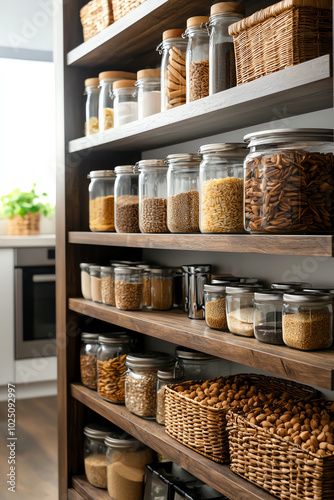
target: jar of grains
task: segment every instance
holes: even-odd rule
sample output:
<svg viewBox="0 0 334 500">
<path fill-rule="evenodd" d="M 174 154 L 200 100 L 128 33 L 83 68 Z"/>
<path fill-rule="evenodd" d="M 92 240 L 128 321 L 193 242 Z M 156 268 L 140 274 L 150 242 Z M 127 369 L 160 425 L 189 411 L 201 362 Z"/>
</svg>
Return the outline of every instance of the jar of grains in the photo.
<svg viewBox="0 0 334 500">
<path fill-rule="evenodd" d="M 161 111 L 176 107 L 186 103 L 186 55 L 187 41 L 182 39 L 183 29 L 173 29 L 163 32 L 163 41 L 156 49 L 162 54 L 161 71 Z"/>
<path fill-rule="evenodd" d="M 154 458 L 153 451 L 123 431 L 110 433 L 105 439 L 106 451 L 107 475 L 107 482 L 108 492 L 112 500 L 142 500 L 145 470 L 146 465 L 152 463 Z"/>
<path fill-rule="evenodd" d="M 200 229 L 202 233 L 239 233 L 243 231 L 243 162 L 246 152 L 244 144 L 213 144 L 201 146 L 200 151 L 202 158 L 200 166 Z"/>
<path fill-rule="evenodd" d="M 85 472 L 88 482 L 95 487 L 107 489 L 107 475 L 106 452 L 106 448 L 104 442 L 105 437 L 111 432 L 112 426 L 107 426 L 93 423 L 85 426 L 84 429 L 84 462 Z"/>
<path fill-rule="evenodd" d="M 182 372 L 184 381 L 195 380 L 207 380 L 215 378 L 220 375 L 220 359 L 211 355 L 193 350 L 179 345 L 176 349 L 176 355 L 177 361 Z"/>
<path fill-rule="evenodd" d="M 114 111 L 114 127 L 116 128 L 138 119 L 138 114 L 137 91 L 135 85 L 136 80 L 119 80 L 113 83 Z"/>
<path fill-rule="evenodd" d="M 271 284 L 271 289 L 278 290 L 283 290 L 283 291 L 287 289 L 302 290 L 307 287 L 313 286 L 309 283 L 305 282 L 276 282 Z"/>
<path fill-rule="evenodd" d="M 333 141 L 333 131 L 324 129 L 280 129 L 253 133 L 245 136 L 244 140 L 249 144 L 250 152 L 245 159 L 244 168 L 245 187 L 244 218 L 245 229 L 249 231 L 267 233 L 297 233 L 332 232 L 334 228 L 333 224 L 334 216 L 334 178 L 332 174 L 334 166 Z"/>
<path fill-rule="evenodd" d="M 82 384 L 91 389 L 96 390 L 97 388 L 97 361 L 98 339 L 99 333 L 89 333 L 83 332 L 81 335 L 80 364 L 80 371 Z"/>
<path fill-rule="evenodd" d="M 143 276 L 144 270 L 133 266 L 126 267 L 115 267 L 115 301 L 117 309 L 126 310 L 142 310 L 143 290 Z"/>
<path fill-rule="evenodd" d="M 138 216 L 139 214 L 138 177 L 139 173 L 136 169 L 134 172 L 134 166 L 128 165 L 115 167 L 116 180 L 115 183 L 115 228 L 118 233 L 140 233 Z"/>
<path fill-rule="evenodd" d="M 254 293 L 254 334 L 256 339 L 261 342 L 271 344 L 275 344 L 279 345 L 283 344 L 282 331 L 282 320 L 283 298 L 284 290 L 263 290 Z"/>
<path fill-rule="evenodd" d="M 145 69 L 138 72 L 136 85 L 138 88 L 138 119 L 142 119 L 146 117 L 161 112 L 161 95 L 160 88 L 161 82 L 160 73 L 160 69 Z"/>
<path fill-rule="evenodd" d="M 158 370 L 164 370 L 174 365 L 175 360 L 171 355 L 159 352 L 145 352 L 128 355 L 126 361 L 127 370 L 125 374 L 125 404 L 129 411 L 141 417 L 148 418 L 154 418 L 156 410 L 156 394 L 157 374 Z"/>
<path fill-rule="evenodd" d="M 132 341 L 132 337 L 124 333 L 107 335 L 100 335 L 98 338 L 99 347 L 97 353 L 97 389 L 99 394 L 102 398 L 115 403 L 124 403 L 124 379 L 126 355 L 131 351 Z"/>
<path fill-rule="evenodd" d="M 173 305 L 173 277 L 174 273 L 173 269 L 169 268 L 157 267 L 151 267 L 150 270 L 151 299 L 151 305 L 152 309 L 159 310 L 166 310 L 170 309 Z"/>
<path fill-rule="evenodd" d="M 85 126 L 85 137 L 99 132 L 98 110 L 100 89 L 99 86 L 99 78 L 90 78 L 85 80 L 85 90 L 84 95 L 87 95 L 86 100 L 85 113 L 86 117 Z"/>
<path fill-rule="evenodd" d="M 80 263 L 81 277 L 81 292 L 83 297 L 87 300 L 91 300 L 91 283 L 89 271 L 89 266 L 91 265 L 95 265 L 97 264 L 89 263 Z"/>
<path fill-rule="evenodd" d="M 188 37 L 188 41 L 186 55 L 186 102 L 188 103 L 209 95 L 209 37 L 206 25 L 210 19 L 206 16 L 199 16 L 195 17 L 192 17 L 187 20 L 187 28 L 185 32 L 185 36 Z"/>
<path fill-rule="evenodd" d="M 208 284 L 204 285 L 205 318 L 206 323 L 210 328 L 220 330 L 227 330 L 226 307 L 226 286 L 228 286 L 228 282 L 224 285 L 214 284 Z"/>
<path fill-rule="evenodd" d="M 168 370 L 159 370 L 157 373 L 157 382 L 156 405 L 156 420 L 158 424 L 165 425 L 165 386 L 169 384 L 175 384 L 183 381 L 183 373 L 181 369 L 177 367 L 174 367 Z"/>
<path fill-rule="evenodd" d="M 89 267 L 89 271 L 91 283 L 91 293 L 92 301 L 95 302 L 102 303 L 101 279 L 101 267 L 97 265 L 90 265 Z"/>
<path fill-rule="evenodd" d="M 199 232 L 199 172 L 200 156 L 196 154 L 173 154 L 167 156 L 168 169 L 167 176 L 167 192 L 168 196 L 167 209 L 167 221 L 168 229 L 174 233 L 192 233 Z"/>
<path fill-rule="evenodd" d="M 333 296 L 330 294 L 325 294 L 313 292 L 308 292 L 297 291 L 283 294 L 283 341 L 289 347 L 307 351 L 325 349 L 331 346 L 333 339 Z"/>
<path fill-rule="evenodd" d="M 101 292 L 102 302 L 107 305 L 115 306 L 115 295 L 114 272 L 114 266 L 101 266 L 100 270 L 101 282 Z"/>
<path fill-rule="evenodd" d="M 254 337 L 254 305 L 253 307 L 254 292 L 260 289 L 260 285 L 252 285 L 244 284 L 246 285 L 232 286 L 228 286 L 226 289 L 226 303 L 227 323 L 229 331 L 234 334 L 249 337 Z"/>
<path fill-rule="evenodd" d="M 115 231 L 114 222 L 114 191 L 115 175 L 112 170 L 103 170 L 101 171 L 93 171 L 87 176 L 90 180 L 89 189 L 89 227 L 91 231 Z"/>
<path fill-rule="evenodd" d="M 137 164 L 140 173 L 139 178 L 139 210 L 140 208 L 139 223 L 140 229 L 142 233 L 164 233 L 168 232 L 167 221 L 167 166 L 165 160 L 140 160 Z"/>
</svg>

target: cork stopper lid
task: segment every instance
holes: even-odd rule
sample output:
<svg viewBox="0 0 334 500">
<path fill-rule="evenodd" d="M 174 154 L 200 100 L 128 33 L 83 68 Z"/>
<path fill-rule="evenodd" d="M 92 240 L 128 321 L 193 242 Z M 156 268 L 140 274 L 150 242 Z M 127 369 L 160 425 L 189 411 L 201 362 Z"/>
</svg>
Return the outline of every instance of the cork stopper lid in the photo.
<svg viewBox="0 0 334 500">
<path fill-rule="evenodd" d="M 188 19 L 187 20 L 187 28 L 189 28 L 195 26 L 200 26 L 209 22 L 209 17 L 207 16 L 195 16 L 197 17 L 192 17 Z"/>
<path fill-rule="evenodd" d="M 159 78 L 160 76 L 160 69 L 144 69 L 137 72 L 137 80 L 150 77 Z"/>
<path fill-rule="evenodd" d="M 135 84 L 136 80 L 119 80 L 113 83 L 113 90 L 123 88 L 130 88 L 135 87 Z"/>
<path fill-rule="evenodd" d="M 184 29 L 169 29 L 171 30 L 164 31 L 163 34 L 163 41 L 174 38 L 182 38 L 182 34 L 184 33 Z"/>
<path fill-rule="evenodd" d="M 244 5 L 237 2 L 222 2 L 211 5 L 210 16 L 221 13 L 232 13 L 245 14 L 245 10 Z"/>
<path fill-rule="evenodd" d="M 99 78 L 89 78 L 85 80 L 85 87 L 92 86 L 98 86 L 99 84 Z"/>
<path fill-rule="evenodd" d="M 104 79 L 134 79 L 136 78 L 136 74 L 134 73 L 122 71 L 104 71 L 106 72 L 101 72 L 99 75 L 99 79 L 100 81 Z"/>
</svg>

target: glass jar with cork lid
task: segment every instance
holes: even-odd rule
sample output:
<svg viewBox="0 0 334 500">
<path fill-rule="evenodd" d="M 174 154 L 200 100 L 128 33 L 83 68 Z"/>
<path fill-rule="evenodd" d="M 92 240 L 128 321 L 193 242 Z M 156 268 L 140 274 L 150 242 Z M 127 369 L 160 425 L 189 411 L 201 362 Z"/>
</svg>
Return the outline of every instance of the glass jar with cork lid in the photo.
<svg viewBox="0 0 334 500">
<path fill-rule="evenodd" d="M 160 73 L 160 69 L 145 69 L 137 72 L 137 78 L 136 85 L 138 88 L 138 119 L 142 119 L 146 117 L 161 112 L 161 95 L 160 88 L 161 82 Z"/>
<path fill-rule="evenodd" d="M 153 159 L 151 160 L 141 160 L 136 165 L 140 171 L 139 180 L 139 226 L 142 233 L 168 233 L 167 220 L 167 166 L 165 160 L 159 159 Z"/>
<path fill-rule="evenodd" d="M 209 95 L 209 38 L 206 26 L 210 18 L 206 16 L 195 16 L 197 17 L 192 17 L 187 20 L 187 28 L 184 35 L 188 38 L 186 57 L 186 103 L 191 102 L 207 96 Z"/>
<path fill-rule="evenodd" d="M 118 80 L 113 83 L 114 111 L 114 127 L 116 128 L 124 125 L 138 119 L 138 113 L 137 90 L 135 85 L 136 81 L 134 80 Z"/>
<path fill-rule="evenodd" d="M 138 183 L 139 172 L 133 165 L 115 166 L 116 181 L 115 182 L 115 228 L 118 233 L 139 233 L 139 206 Z"/>
<path fill-rule="evenodd" d="M 112 86 L 115 81 L 120 80 L 128 79 L 132 80 L 136 78 L 136 74 L 127 72 L 119 71 L 106 71 L 99 74 L 100 93 L 99 96 L 99 110 L 98 114 L 99 122 L 99 131 L 101 132 L 114 127 L 114 114 L 113 103 Z"/>
<path fill-rule="evenodd" d="M 89 190 L 89 227 L 91 231 L 115 231 L 114 220 L 114 185 L 116 177 L 113 170 L 101 170 L 97 171 L 91 171 L 87 178 L 90 179 Z"/>
<path fill-rule="evenodd" d="M 85 137 L 99 132 L 99 122 L 98 117 L 99 97 L 100 92 L 99 83 L 99 78 L 89 78 L 85 80 L 85 90 L 84 95 L 87 95 L 86 100 L 85 113 L 86 117 L 85 126 Z"/>
</svg>

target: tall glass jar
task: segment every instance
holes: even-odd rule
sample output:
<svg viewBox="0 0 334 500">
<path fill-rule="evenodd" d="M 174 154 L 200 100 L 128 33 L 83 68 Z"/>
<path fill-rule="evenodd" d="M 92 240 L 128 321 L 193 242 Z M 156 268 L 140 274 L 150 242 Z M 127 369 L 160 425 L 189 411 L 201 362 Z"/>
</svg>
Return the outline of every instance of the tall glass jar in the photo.
<svg viewBox="0 0 334 500">
<path fill-rule="evenodd" d="M 174 29 L 163 32 L 163 40 L 157 49 L 162 53 L 161 72 L 161 111 L 176 107 L 186 103 L 186 55 L 187 41 L 182 39 L 183 29 Z"/>
<path fill-rule="evenodd" d="M 232 334 L 248 337 L 254 337 L 254 305 L 253 307 L 254 292 L 260 289 L 260 285 L 248 285 L 246 284 L 242 286 L 231 286 L 226 288 L 226 308 L 228 329 Z"/>
<path fill-rule="evenodd" d="M 138 168 L 140 173 L 139 178 L 139 225 L 141 233 L 168 233 L 167 220 L 167 166 L 165 160 L 142 160 L 137 163 Z"/>
<path fill-rule="evenodd" d="M 84 429 L 84 460 L 85 472 L 88 482 L 95 487 L 107 489 L 107 476 L 106 453 L 106 447 L 103 441 L 113 428 L 98 424 L 93 424 L 86 425 Z"/>
<path fill-rule="evenodd" d="M 112 266 L 101 266 L 100 270 L 101 284 L 101 292 L 102 302 L 107 305 L 115 306 L 115 300 L 114 267 Z"/>
<path fill-rule="evenodd" d="M 115 175 L 112 170 L 101 170 L 99 171 L 93 171 L 87 176 L 91 181 L 89 187 L 89 227 L 91 231 L 115 231 L 114 222 L 114 191 Z"/>
<path fill-rule="evenodd" d="M 220 330 L 227 330 L 226 307 L 226 288 L 227 284 L 223 285 L 207 284 L 204 287 L 205 318 L 206 323 L 210 328 Z"/>
<path fill-rule="evenodd" d="M 170 232 L 177 233 L 190 233 L 199 232 L 199 172 L 200 156 L 196 154 L 173 154 L 167 156 L 168 169 L 167 176 L 167 193 L 168 197 L 167 206 L 167 225 Z"/>
<path fill-rule="evenodd" d="M 209 94 L 212 95 L 216 93 L 230 88 L 236 86 L 236 70 L 234 49 L 233 40 L 228 31 L 228 26 L 244 18 L 244 5 L 236 2 L 222 2 L 211 5 L 209 27 L 210 38 L 209 59 Z"/>
<path fill-rule="evenodd" d="M 173 278 L 174 274 L 173 269 L 169 268 L 157 267 L 159 268 L 152 267 L 150 270 L 151 299 L 151 305 L 152 309 L 159 310 L 166 310 L 170 309 L 173 305 Z"/>
<path fill-rule="evenodd" d="M 168 370 L 159 370 L 157 373 L 157 382 L 156 405 L 156 422 L 164 426 L 165 422 L 165 386 L 167 385 L 181 383 L 183 380 L 183 373 L 181 369 L 175 366 Z"/>
<path fill-rule="evenodd" d="M 283 298 L 284 290 L 263 290 L 254 293 L 254 334 L 256 339 L 261 342 L 271 344 L 275 344 L 279 345 L 283 344 L 282 331 L 282 320 Z"/>
<path fill-rule="evenodd" d="M 142 119 L 146 117 L 161 112 L 161 93 L 160 88 L 161 82 L 160 73 L 160 69 L 146 69 L 138 71 L 136 85 L 138 88 L 138 119 Z"/>
<path fill-rule="evenodd" d="M 117 308 L 123 310 L 142 310 L 143 294 L 143 276 L 144 270 L 136 267 L 129 266 L 127 267 L 115 267 L 115 300 Z"/>
<path fill-rule="evenodd" d="M 116 181 L 115 182 L 115 228 L 118 233 L 139 233 L 139 207 L 138 182 L 139 172 L 135 170 L 133 165 L 115 166 Z"/>
<path fill-rule="evenodd" d="M 249 145 L 250 151 L 245 160 L 244 165 L 245 190 L 244 197 L 244 224 L 247 231 L 266 233 L 311 233 L 332 232 L 334 228 L 334 178 L 332 174 L 334 167 L 333 140 L 333 131 L 325 129 L 281 129 L 258 132 L 246 135 L 244 139 Z"/>
<path fill-rule="evenodd" d="M 198 16 L 196 17 L 192 17 L 187 20 L 187 28 L 184 35 L 188 37 L 186 56 L 186 103 L 191 102 L 207 96 L 209 95 L 209 37 L 206 25 L 210 19 L 206 16 Z"/>
<path fill-rule="evenodd" d="M 89 333 L 83 332 L 81 335 L 80 364 L 80 371 L 82 384 L 91 389 L 96 390 L 97 388 L 97 361 L 98 339 L 99 334 L 95 333 Z"/>
<path fill-rule="evenodd" d="M 183 373 L 183 381 L 196 380 L 207 380 L 215 378 L 220 375 L 219 358 L 213 356 L 205 353 L 200 352 L 184 347 L 178 346 L 176 349 L 176 356 L 179 366 Z"/>
<path fill-rule="evenodd" d="M 101 277 L 101 267 L 98 265 L 91 265 L 89 266 L 89 270 L 91 285 L 91 294 L 92 300 L 93 302 L 102 303 Z"/>
<path fill-rule="evenodd" d="M 237 143 L 231 144 L 213 144 L 201 146 L 199 153 L 203 156 L 200 166 L 200 229 L 202 233 L 238 233 L 243 232 L 243 161 L 246 154 L 246 150 L 245 145 Z"/>
<path fill-rule="evenodd" d="M 81 277 L 81 292 L 83 297 L 87 300 L 92 300 L 91 293 L 91 281 L 89 272 L 89 268 L 91 265 L 95 265 L 97 264 L 89 263 L 80 263 Z"/>
<path fill-rule="evenodd" d="M 113 83 L 114 111 L 114 127 L 116 128 L 136 120 L 138 119 L 138 114 L 137 91 L 135 86 L 136 80 L 119 80 Z"/>
<path fill-rule="evenodd" d="M 85 137 L 99 132 L 99 122 L 98 117 L 99 97 L 100 92 L 99 83 L 99 78 L 90 78 L 85 80 L 85 90 L 84 95 L 87 95 L 86 100 L 85 113 L 86 117 L 85 128 Z"/>
</svg>

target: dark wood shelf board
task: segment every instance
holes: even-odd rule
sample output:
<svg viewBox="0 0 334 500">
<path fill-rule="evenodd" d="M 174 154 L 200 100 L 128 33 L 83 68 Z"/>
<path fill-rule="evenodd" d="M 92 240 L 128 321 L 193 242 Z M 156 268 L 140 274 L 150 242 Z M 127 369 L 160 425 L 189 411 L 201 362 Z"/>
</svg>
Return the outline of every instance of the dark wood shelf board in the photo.
<svg viewBox="0 0 334 500">
<path fill-rule="evenodd" d="M 231 471 L 228 466 L 221 466 L 179 443 L 165 433 L 164 427 L 153 421 L 146 420 L 132 414 L 123 406 L 111 404 L 99 397 L 97 393 L 86 388 L 79 384 L 71 384 L 71 395 L 76 399 L 118 426 L 136 438 L 149 446 L 203 481 L 234 500 L 270 500 L 274 498 L 263 490 L 242 479 Z"/>
<path fill-rule="evenodd" d="M 106 490 L 94 487 L 90 484 L 85 476 L 73 476 L 72 479 L 72 485 L 73 489 L 79 496 L 78 498 L 85 500 L 110 500 L 110 496 Z"/>
<path fill-rule="evenodd" d="M 181 311 L 139 311 L 135 312 L 118 310 L 117 308 L 77 298 L 69 298 L 69 309 L 78 313 L 88 316 L 157 338 L 165 340 L 191 348 L 251 367 L 265 370 L 274 374 L 327 389 L 334 390 L 334 351 L 302 352 L 283 346 L 276 346 L 262 343 L 253 338 L 248 338 L 236 336 L 228 332 L 218 332 L 207 327 L 204 321 L 198 320 L 191 320 Z"/>
<path fill-rule="evenodd" d="M 326 55 L 284 70 L 182 106 L 135 121 L 118 128 L 69 141 L 69 152 L 76 152 L 84 150 L 142 150 L 164 146 L 270 121 L 332 107 L 333 101 L 330 55 Z"/>
</svg>

